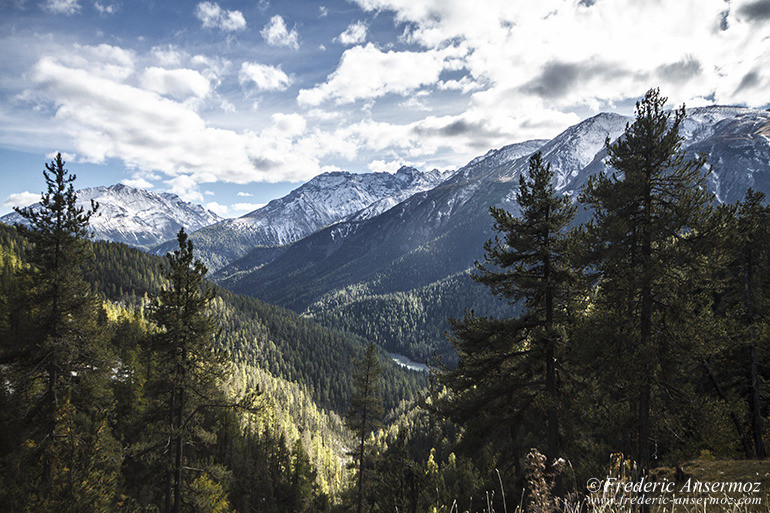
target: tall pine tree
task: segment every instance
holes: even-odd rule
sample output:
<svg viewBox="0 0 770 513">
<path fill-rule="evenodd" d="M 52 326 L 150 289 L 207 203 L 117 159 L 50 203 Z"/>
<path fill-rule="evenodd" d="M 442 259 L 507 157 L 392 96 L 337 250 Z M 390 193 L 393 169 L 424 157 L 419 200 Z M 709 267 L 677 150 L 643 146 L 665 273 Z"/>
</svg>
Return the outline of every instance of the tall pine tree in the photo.
<svg viewBox="0 0 770 513">
<path fill-rule="evenodd" d="M 383 409 L 380 387 L 381 366 L 377 358 L 376 346 L 372 343 L 366 348 L 363 358 L 354 360 L 355 370 L 353 376 L 354 391 L 350 399 L 350 409 L 345 418 L 347 426 L 353 431 L 358 448 L 354 454 L 358 464 L 357 481 L 357 512 L 362 513 L 366 468 L 366 441 L 370 434 L 380 426 Z"/>
<path fill-rule="evenodd" d="M 99 206 L 92 202 L 90 211 L 78 206 L 73 183 L 77 178 L 65 168 L 59 153 L 43 171 L 47 188 L 38 206 L 15 209 L 27 222 L 19 228 L 32 244 L 27 275 L 24 279 L 30 290 L 17 299 L 25 303 L 25 313 L 14 321 L 13 345 L 4 345 L 2 361 L 18 371 L 12 387 L 19 399 L 27 403 L 19 422 L 25 440 L 17 456 L 24 471 L 6 477 L 21 480 L 28 491 L 19 494 L 29 509 L 68 511 L 87 510 L 102 511 L 111 508 L 115 492 L 120 455 L 108 427 L 113 403 L 108 384 L 112 359 L 104 346 L 99 327 L 100 307 L 82 276 L 82 268 L 87 256 L 85 242 L 88 237 L 88 222 Z"/>
<path fill-rule="evenodd" d="M 730 340 L 721 356 L 726 358 L 734 377 L 730 388 L 737 388 L 746 399 L 749 413 L 748 421 L 754 456 L 759 459 L 766 458 L 762 412 L 764 405 L 760 388 L 762 377 L 760 362 L 766 358 L 768 347 L 768 322 L 770 318 L 770 298 L 767 293 L 770 288 L 770 207 L 765 205 L 765 194 L 750 188 L 742 201 L 735 205 L 734 215 L 724 237 L 727 249 L 723 270 L 725 287 L 721 294 L 717 310 L 724 313 Z"/>
<path fill-rule="evenodd" d="M 191 446 L 205 447 L 207 437 L 202 420 L 204 412 L 210 408 L 231 406 L 224 398 L 218 386 L 223 377 L 223 356 L 214 349 L 214 323 L 206 308 L 214 297 L 214 289 L 205 287 L 204 278 L 207 270 L 203 264 L 194 258 L 192 243 L 182 228 L 178 234 L 179 249 L 166 255 L 168 267 L 163 271 L 168 283 L 157 296 L 151 311 L 151 318 L 162 329 L 153 342 L 161 372 L 157 373 L 153 384 L 161 399 L 156 411 L 165 415 L 165 437 L 168 443 L 164 444 L 165 492 L 164 511 L 178 513 L 185 508 L 185 496 L 196 476 L 189 476 L 190 472 L 201 473 L 203 469 L 191 470 L 190 462 L 194 461 L 194 455 L 184 453 Z"/>
<path fill-rule="evenodd" d="M 453 322 L 453 341 L 459 356 L 458 368 L 438 373 L 439 382 L 448 387 L 452 393 L 438 403 L 443 412 L 460 423 L 471 424 L 481 431 L 497 430 L 500 424 L 510 426 L 511 438 L 517 439 L 516 426 L 523 425 L 524 417 L 542 419 L 548 456 L 552 461 L 560 455 L 559 381 L 557 364 L 561 347 L 566 343 L 564 327 L 568 314 L 568 306 L 576 277 L 568 255 L 568 228 L 577 210 L 569 198 L 557 195 L 553 182 L 554 174 L 539 152 L 530 157 L 528 173 L 521 175 L 516 198 L 521 210 L 520 217 L 498 207 L 491 207 L 495 230 L 501 234 L 485 244 L 485 263 L 477 263 L 478 272 L 473 279 L 487 286 L 497 295 L 522 310 L 518 316 L 502 320 L 476 316 L 471 310 L 461 322 Z M 534 425 L 539 441 L 542 431 Z M 514 447 L 521 444 L 513 439 Z"/>
<path fill-rule="evenodd" d="M 702 229 L 710 211 L 711 196 L 705 185 L 705 157 L 688 158 L 681 146 L 680 126 L 685 118 L 685 107 L 671 113 L 664 110 L 666 99 L 652 88 L 636 106 L 636 119 L 616 142 L 607 141 L 608 162 L 617 172 L 607 176 L 599 174 L 592 177 L 582 192 L 580 200 L 593 209 L 593 217 L 586 229 L 590 261 L 596 271 L 600 293 L 596 302 L 609 313 L 615 334 L 604 354 L 619 358 L 617 363 L 631 389 L 629 400 L 636 428 L 635 450 L 637 461 L 644 469 L 650 462 L 653 425 L 651 415 L 653 395 L 657 387 L 663 382 L 667 364 L 675 364 L 674 347 L 687 341 L 675 340 L 674 331 L 680 301 L 694 289 L 693 282 L 699 275 L 699 240 L 706 236 Z"/>
</svg>

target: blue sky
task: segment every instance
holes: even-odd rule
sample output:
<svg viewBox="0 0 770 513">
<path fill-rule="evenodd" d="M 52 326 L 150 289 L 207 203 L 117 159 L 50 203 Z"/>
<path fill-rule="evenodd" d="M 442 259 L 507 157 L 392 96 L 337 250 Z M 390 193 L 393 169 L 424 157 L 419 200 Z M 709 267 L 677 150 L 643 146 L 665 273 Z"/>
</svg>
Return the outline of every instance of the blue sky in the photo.
<svg viewBox="0 0 770 513">
<path fill-rule="evenodd" d="M 0 70 L 0 214 L 33 201 L 42 189 L 42 164 L 60 150 L 83 187 L 121 182 L 158 191 L 171 191 L 229 217 L 243 214 L 324 171 L 395 171 L 402 163 L 425 169 L 454 169 L 492 148 L 533 138 L 549 138 L 582 119 L 606 109 L 631 114 L 634 102 L 650 87 L 659 86 L 673 105 L 735 104 L 765 108 L 770 102 L 770 0 L 546 0 L 534 2 L 448 0 L 230 1 L 0 0 L 0 41 L 4 55 Z"/>
</svg>

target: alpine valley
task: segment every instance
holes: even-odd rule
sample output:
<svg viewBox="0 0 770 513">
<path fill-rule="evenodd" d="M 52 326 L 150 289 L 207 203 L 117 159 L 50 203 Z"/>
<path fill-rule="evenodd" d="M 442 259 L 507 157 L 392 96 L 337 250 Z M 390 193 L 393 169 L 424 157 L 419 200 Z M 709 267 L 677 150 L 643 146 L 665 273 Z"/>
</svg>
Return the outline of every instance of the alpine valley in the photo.
<svg viewBox="0 0 770 513">
<path fill-rule="evenodd" d="M 467 307 L 481 314 L 509 314 L 514 310 L 471 279 L 474 262 L 483 258 L 483 242 L 495 236 L 488 207 L 499 206 L 517 213 L 515 197 L 521 173 L 527 169 L 529 155 L 538 150 L 552 167 L 557 192 L 575 199 L 591 175 L 610 172 L 606 162 L 605 140 L 616 141 L 632 118 L 605 112 L 569 128 L 550 141 L 536 140 L 513 144 L 477 157 L 429 190 L 421 190 L 374 217 L 364 209 L 328 224 L 298 240 L 282 239 L 279 244 L 261 244 L 243 257 L 217 270 L 212 278 L 226 288 L 292 309 L 323 324 L 355 333 L 380 344 L 390 352 L 403 354 L 416 361 L 432 360 L 434 352 L 450 365 L 456 358 L 446 338 L 449 317 L 460 318 Z M 748 187 L 770 194 L 770 112 L 753 109 L 717 106 L 689 110 L 680 130 L 687 154 L 705 154 L 711 170 L 707 184 L 719 203 L 732 203 L 742 198 Z M 329 192 L 314 195 L 313 205 L 320 203 L 336 205 L 340 200 L 329 201 Z M 270 206 L 287 205 L 287 217 L 296 205 L 288 200 L 305 186 Z M 207 249 L 228 257 L 233 254 L 227 244 Z M 226 221 L 199 231 L 209 234 L 236 221 Z M 576 223 L 590 218 L 590 211 L 579 210 Z M 286 217 L 281 216 L 281 226 L 287 226 Z"/>
<path fill-rule="evenodd" d="M 561 474 L 575 501 L 587 505 L 589 477 L 606 475 L 607 456 L 613 453 L 612 471 L 637 467 L 622 455 L 636 453 L 640 467 L 663 475 L 708 480 L 710 470 L 726 481 L 770 474 L 763 460 L 769 396 L 770 312 L 770 210 L 762 193 L 770 195 L 770 112 L 740 107 L 706 107 L 670 113 L 654 88 L 638 104 L 636 118 L 606 112 L 590 117 L 550 139 L 518 142 L 487 152 L 452 172 L 401 167 L 396 173 L 326 172 L 241 218 L 226 219 L 168 193 L 158 194 L 120 184 L 73 191 L 61 154 L 49 165 L 42 202 L 0 218 L 0 427 L 0 501 L 11 511 L 150 511 L 287 512 L 462 511 L 507 511 L 506 493 L 529 510 L 555 513 L 554 480 L 563 453 L 573 474 Z M 587 506 L 587 513 L 616 512 Z"/>
<path fill-rule="evenodd" d="M 591 175 L 607 172 L 605 141 L 618 139 L 632 118 L 604 112 L 571 127 L 551 140 L 529 140 L 486 152 L 456 171 L 420 171 L 406 166 L 393 173 L 326 172 L 259 209 L 235 219 L 223 219 L 200 206 L 184 202 L 170 193 L 157 194 L 121 184 L 78 191 L 80 202 L 86 206 L 92 198 L 101 204 L 101 213 L 90 225 L 97 239 L 121 242 L 161 255 L 175 248 L 174 234 L 183 225 L 190 233 L 198 256 L 212 272 L 210 279 L 230 290 L 288 308 L 323 325 L 360 335 L 388 350 L 419 362 L 431 361 L 436 353 L 445 363 L 454 364 L 456 356 L 446 338 L 450 318 L 460 318 L 467 307 L 484 314 L 504 314 L 516 310 L 470 279 L 475 262 L 483 258 L 483 242 L 494 236 L 488 207 L 499 206 L 517 213 L 515 197 L 519 179 L 532 153 L 538 150 L 553 168 L 556 191 L 574 200 Z M 680 130 L 687 154 L 706 154 L 709 167 L 708 186 L 720 204 L 740 200 L 749 187 L 770 194 L 770 112 L 746 108 L 714 106 L 689 110 Z M 19 220 L 16 213 L 0 218 L 9 225 Z M 585 221 L 591 213 L 582 209 L 575 222 Z"/>
</svg>

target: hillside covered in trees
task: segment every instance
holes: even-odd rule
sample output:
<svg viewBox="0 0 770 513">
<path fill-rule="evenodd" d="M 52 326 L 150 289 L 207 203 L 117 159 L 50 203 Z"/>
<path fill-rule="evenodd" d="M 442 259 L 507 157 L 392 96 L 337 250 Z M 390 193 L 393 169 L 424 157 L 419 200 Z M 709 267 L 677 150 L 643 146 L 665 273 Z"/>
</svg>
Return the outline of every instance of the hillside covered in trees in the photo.
<svg viewBox="0 0 770 513">
<path fill-rule="evenodd" d="M 398 368 L 383 351 L 362 337 L 320 327 L 310 319 L 211 285 L 184 231 L 165 260 L 120 245 L 83 239 L 90 211 L 75 206 L 71 179 L 59 157 L 47 167 L 44 209 L 29 215 L 30 229 L 0 227 L 0 372 L 5 383 L 0 394 L 0 501 L 15 511 L 505 511 L 514 504 L 545 513 L 569 506 L 607 512 L 588 502 L 587 480 L 625 469 L 631 481 L 696 460 L 745 462 L 766 459 L 770 325 L 770 211 L 764 194 L 751 189 L 738 202 L 717 205 L 706 184 L 710 171 L 707 158 L 682 150 L 683 108 L 668 112 L 658 90 L 650 90 L 621 137 L 604 143 L 609 172 L 592 174 L 574 198 L 557 192 L 554 172 L 540 151 L 530 155 L 515 192 L 516 212 L 493 206 L 489 211 L 495 235 L 483 245 L 484 260 L 456 280 L 474 280 L 488 296 L 452 298 L 452 280 L 438 288 L 434 311 L 413 308 L 408 297 L 389 298 L 380 309 L 367 305 L 350 317 L 341 309 L 332 324 L 372 317 L 372 325 L 386 323 L 389 317 L 438 315 L 446 306 L 467 300 L 465 316 L 451 320 L 452 361 L 433 360 L 430 378 Z M 391 343 L 418 346 L 421 334 L 393 328 Z M 489 305 L 489 296 L 496 298 L 491 311 L 474 311 L 476 299 Z M 333 315 L 331 302 L 313 315 Z M 370 327 L 360 326 L 348 329 L 365 335 Z"/>
</svg>

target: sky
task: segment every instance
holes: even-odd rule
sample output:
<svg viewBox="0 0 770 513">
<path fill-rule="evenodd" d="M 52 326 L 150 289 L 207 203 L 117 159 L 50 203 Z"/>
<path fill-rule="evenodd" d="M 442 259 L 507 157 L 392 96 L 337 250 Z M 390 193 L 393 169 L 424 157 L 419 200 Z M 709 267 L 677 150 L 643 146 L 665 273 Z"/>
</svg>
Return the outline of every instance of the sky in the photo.
<svg viewBox="0 0 770 513">
<path fill-rule="evenodd" d="M 177 194 L 229 218 L 243 215 L 320 173 L 338 170 L 354 172 L 395 171 L 403 164 L 423 169 L 456 169 L 490 149 L 534 138 L 550 138 L 583 119 L 606 110 L 632 115 L 635 102 L 651 87 L 659 87 L 671 106 L 736 105 L 765 108 L 770 104 L 770 0 L 263 0 L 206 2 L 165 0 L 0 0 L 0 215 L 40 199 L 43 164 L 61 151 L 80 188 L 118 183 Z"/>
</svg>

